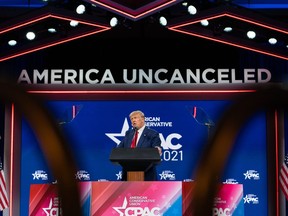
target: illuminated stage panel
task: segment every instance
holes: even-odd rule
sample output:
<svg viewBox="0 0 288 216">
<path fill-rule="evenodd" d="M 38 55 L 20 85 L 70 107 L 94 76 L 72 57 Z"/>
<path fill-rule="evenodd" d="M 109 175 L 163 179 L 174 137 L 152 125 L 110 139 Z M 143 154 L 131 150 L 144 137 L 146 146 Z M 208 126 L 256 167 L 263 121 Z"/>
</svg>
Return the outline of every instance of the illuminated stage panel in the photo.
<svg viewBox="0 0 288 216">
<path fill-rule="evenodd" d="M 287 39 L 288 29 L 284 23 L 264 17 L 260 15 L 244 9 L 225 6 L 209 9 L 200 12 L 192 17 L 188 16 L 183 17 L 172 20 L 170 20 L 168 28 L 170 30 L 185 34 L 202 38 L 245 49 L 267 55 L 283 59 L 288 60 L 287 46 L 288 42 Z M 257 35 L 255 39 L 253 40 L 247 38 L 246 34 L 248 30 L 255 30 Z M 274 37 L 279 41 L 274 45 L 269 44 L 268 41 L 269 37 Z M 224 27 L 228 26 L 234 29 L 230 32 L 224 32 Z M 206 21 L 210 24 L 206 26 L 201 25 L 201 21 Z"/>
<path fill-rule="evenodd" d="M 29 212 L 29 216 L 42 215 L 61 215 L 61 201 L 58 195 L 58 189 L 56 184 L 32 184 L 30 187 L 30 191 Z M 91 203 L 91 182 L 88 181 L 84 182 L 80 182 L 78 183 L 80 190 L 80 197 L 81 207 L 83 215 L 90 215 Z"/>
<path fill-rule="evenodd" d="M 56 8 L 45 7 L 45 8 L 36 11 L 25 16 L 8 22 L 1 26 L 0 33 L 0 40 L 5 42 L 0 47 L 3 52 L 2 57 L 0 54 L 0 62 L 16 57 L 36 51 L 81 38 L 106 31 L 110 29 L 109 23 L 104 20 L 93 18 L 89 16 L 78 16 L 77 14 L 64 10 Z M 26 33 L 32 30 L 37 34 L 35 40 L 28 41 L 25 37 Z M 17 44 L 14 46 L 8 46 L 8 41 L 12 39 L 17 40 Z M 52 33 L 48 32 L 48 28 L 55 28 L 56 32 Z M 71 26 L 71 22 L 77 25 Z"/>
<path fill-rule="evenodd" d="M 241 184 L 219 184 L 219 190 L 217 196 L 214 198 L 213 213 L 212 215 L 230 215 L 245 216 L 244 212 L 243 191 L 243 185 Z M 188 216 L 192 216 L 191 211 L 192 213 L 191 206 L 191 202 L 193 195 L 193 188 L 195 187 L 195 183 L 193 182 L 183 182 L 182 187 L 183 210 L 183 214 L 182 215 Z"/>
<path fill-rule="evenodd" d="M 190 216 L 192 211 L 190 208 L 193 192 L 194 182 L 169 181 L 165 182 L 161 181 L 143 182 L 144 181 L 134 182 L 117 182 L 113 181 L 97 182 L 85 181 L 79 182 L 82 211 L 83 215 L 94 216 L 128 215 L 128 213 L 135 215 L 161 215 L 165 216 L 176 215 L 181 215 Z M 31 184 L 30 189 L 29 215 L 51 214 L 60 215 L 61 207 L 56 184 Z M 244 216 L 243 189 L 243 184 L 220 184 L 218 193 L 214 200 L 213 215 L 233 215 Z"/>
<path fill-rule="evenodd" d="M 139 215 L 168 215 L 181 215 L 182 211 L 182 182 L 162 182 L 158 181 L 142 182 L 141 181 L 137 182 L 132 181 L 130 182 L 92 182 L 92 214 L 90 215 L 96 216 L 100 215 L 104 216 L 119 215 L 128 215 L 124 212 L 138 212 Z"/>
</svg>

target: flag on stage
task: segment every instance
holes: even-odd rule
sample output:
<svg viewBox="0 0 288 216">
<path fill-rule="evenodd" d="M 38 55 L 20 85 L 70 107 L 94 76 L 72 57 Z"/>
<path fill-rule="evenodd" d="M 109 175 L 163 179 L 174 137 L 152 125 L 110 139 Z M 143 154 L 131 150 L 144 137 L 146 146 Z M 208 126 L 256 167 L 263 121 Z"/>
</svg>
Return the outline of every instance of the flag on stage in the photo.
<svg viewBox="0 0 288 216">
<path fill-rule="evenodd" d="M 288 164 L 287 166 L 288 160 L 288 154 L 285 154 L 285 155 L 283 163 L 281 167 L 279 179 L 280 183 L 280 187 L 286 198 L 287 201 L 288 199 Z M 285 153 L 286 153 L 286 147 L 285 149 Z"/>
<path fill-rule="evenodd" d="M 2 168 L 1 167 L 0 174 L 0 210 L 3 211 L 6 207 L 7 209 L 9 205 L 8 198 L 6 189 L 6 185 L 4 172 Z"/>
</svg>

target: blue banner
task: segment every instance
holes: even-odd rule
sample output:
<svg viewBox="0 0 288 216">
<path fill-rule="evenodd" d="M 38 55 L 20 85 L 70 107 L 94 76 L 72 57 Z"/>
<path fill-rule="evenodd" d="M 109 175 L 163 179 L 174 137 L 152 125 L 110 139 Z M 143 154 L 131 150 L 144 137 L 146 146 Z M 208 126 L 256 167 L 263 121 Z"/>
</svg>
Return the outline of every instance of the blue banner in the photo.
<svg viewBox="0 0 288 216">
<path fill-rule="evenodd" d="M 128 114 L 132 111 L 140 109 L 145 113 L 146 125 L 158 131 L 162 142 L 163 153 L 161 157 L 161 162 L 157 167 L 159 181 L 193 181 L 199 159 L 209 136 L 214 130 L 230 102 L 226 100 L 188 100 L 158 101 L 154 100 L 140 101 L 117 101 L 47 101 L 47 106 L 54 115 L 70 145 L 79 168 L 75 176 L 80 181 L 121 181 L 121 167 L 110 162 L 109 158 L 111 150 L 121 141 L 125 133 L 131 126 Z M 239 133 L 222 178 L 222 183 L 233 184 L 243 184 L 245 215 L 256 215 L 266 216 L 268 211 L 267 192 L 266 127 L 266 113 L 259 113 L 249 120 Z M 22 150 L 21 171 L 21 215 L 28 215 L 29 197 L 29 189 L 31 184 L 52 183 L 56 181 L 49 169 L 34 135 L 27 122 L 23 119 L 22 124 L 22 141 L 21 146 Z"/>
</svg>

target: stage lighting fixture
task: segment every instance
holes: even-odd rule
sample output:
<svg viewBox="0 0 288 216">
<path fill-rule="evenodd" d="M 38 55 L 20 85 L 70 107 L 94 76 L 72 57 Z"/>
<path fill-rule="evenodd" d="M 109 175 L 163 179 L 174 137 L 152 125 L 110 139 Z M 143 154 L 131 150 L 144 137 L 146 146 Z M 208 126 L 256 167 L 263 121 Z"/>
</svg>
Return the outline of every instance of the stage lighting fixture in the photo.
<svg viewBox="0 0 288 216">
<path fill-rule="evenodd" d="M 202 26 L 208 26 L 209 25 L 209 21 L 206 19 L 202 20 L 200 22 Z"/>
<path fill-rule="evenodd" d="M 250 39 L 254 39 L 256 37 L 256 33 L 253 31 L 248 31 L 247 33 L 247 37 Z"/>
<path fill-rule="evenodd" d="M 55 28 L 48 28 L 48 32 L 52 33 L 56 33 L 57 32 Z"/>
<path fill-rule="evenodd" d="M 269 38 L 269 40 L 268 40 L 271 45 L 275 45 L 277 43 L 277 39 L 275 38 Z"/>
<path fill-rule="evenodd" d="M 288 30 L 288 25 L 278 20 L 273 19 L 242 7 L 227 4 L 213 7 L 199 11 L 193 16 L 186 15 L 170 19 L 167 27 L 169 30 L 188 35 L 202 38 L 225 44 L 271 56 L 282 59 L 288 60 L 288 53 L 284 44 L 287 44 Z M 248 39 L 246 33 L 248 28 L 255 32 L 254 40 Z M 277 38 L 277 46 L 272 46 L 268 42 L 268 37 Z M 226 25 L 231 28 L 230 31 L 224 31 Z M 222 28 L 215 28 L 220 25 Z M 253 38 L 253 35 L 248 37 Z"/>
<path fill-rule="evenodd" d="M 81 4 L 77 6 L 76 10 L 77 14 L 83 14 L 85 12 L 86 8 L 83 4 Z"/>
<path fill-rule="evenodd" d="M 110 20 L 110 25 L 111 27 L 115 27 L 118 23 L 118 19 L 116 17 L 112 17 Z"/>
<path fill-rule="evenodd" d="M 10 46 L 15 46 L 17 43 L 17 41 L 15 40 L 9 40 L 8 43 Z"/>
<path fill-rule="evenodd" d="M 64 43 L 70 41 L 106 31 L 111 29 L 108 21 L 102 17 L 97 17 L 86 14 L 78 14 L 74 11 L 62 8 L 49 6 L 46 6 L 16 18 L 8 20 L 0 25 L 0 40 L 5 42 L 0 44 L 0 62 L 26 54 Z M 35 40 L 26 41 L 20 36 L 33 29 L 35 35 L 30 38 Z M 17 46 L 12 46 L 8 45 L 8 41 L 12 39 L 17 40 Z M 53 34 L 50 34 L 52 30 Z"/>
<path fill-rule="evenodd" d="M 71 27 L 75 27 L 79 25 L 79 22 L 74 20 L 72 20 L 71 19 L 70 24 Z"/>
<path fill-rule="evenodd" d="M 188 13 L 191 15 L 195 15 L 197 12 L 197 10 L 195 6 L 191 5 L 189 5 L 187 9 Z"/>
<path fill-rule="evenodd" d="M 226 27 L 224 27 L 223 31 L 226 32 L 230 32 L 234 29 L 232 27 L 228 26 Z"/>
<path fill-rule="evenodd" d="M 28 40 L 34 40 L 36 36 L 34 32 L 30 31 L 31 32 L 27 32 L 26 37 Z"/>
<path fill-rule="evenodd" d="M 164 16 L 160 16 L 159 18 L 159 22 L 162 26 L 166 26 L 167 24 L 167 20 Z"/>
</svg>

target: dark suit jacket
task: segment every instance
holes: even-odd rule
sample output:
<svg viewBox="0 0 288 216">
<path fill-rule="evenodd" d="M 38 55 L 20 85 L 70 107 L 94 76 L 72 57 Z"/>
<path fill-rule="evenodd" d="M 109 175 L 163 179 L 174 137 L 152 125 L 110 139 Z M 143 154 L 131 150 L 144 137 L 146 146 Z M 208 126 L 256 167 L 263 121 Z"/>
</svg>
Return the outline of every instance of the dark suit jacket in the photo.
<svg viewBox="0 0 288 216">
<path fill-rule="evenodd" d="M 137 144 L 137 148 L 150 148 L 161 147 L 161 141 L 159 135 L 159 133 L 155 130 L 149 128 L 145 126 L 145 127 L 139 140 Z M 129 129 L 126 133 L 124 138 L 117 147 L 118 148 L 129 148 L 131 147 L 131 143 L 135 132 L 133 129 Z M 150 169 L 145 172 L 145 181 L 156 181 L 157 179 L 157 173 L 156 166 L 152 166 Z M 122 180 L 127 180 L 127 173 L 124 169 L 122 172 Z"/>
</svg>

